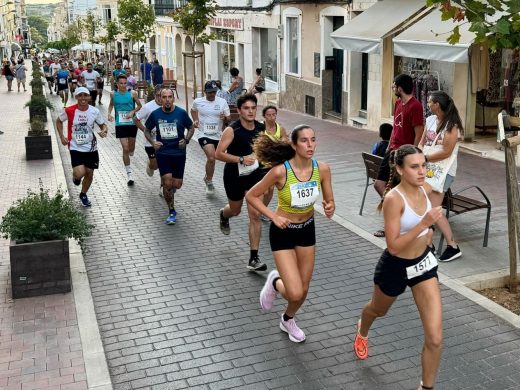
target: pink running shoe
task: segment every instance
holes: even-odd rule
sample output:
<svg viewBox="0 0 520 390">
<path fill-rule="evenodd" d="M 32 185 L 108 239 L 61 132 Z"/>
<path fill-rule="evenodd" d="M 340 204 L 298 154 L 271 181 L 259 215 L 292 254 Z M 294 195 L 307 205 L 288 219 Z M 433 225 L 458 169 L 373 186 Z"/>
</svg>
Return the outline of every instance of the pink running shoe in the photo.
<svg viewBox="0 0 520 390">
<path fill-rule="evenodd" d="M 273 282 L 274 279 L 279 277 L 279 274 L 277 270 L 274 270 L 269 273 L 266 281 L 261 291 L 260 296 L 260 305 L 263 311 L 267 311 L 271 310 L 274 302 L 277 296 L 277 291 L 274 289 Z"/>
<path fill-rule="evenodd" d="M 306 339 L 305 334 L 297 325 L 293 317 L 292 319 L 291 319 L 287 321 L 284 321 L 283 317 L 283 313 L 281 318 L 280 325 L 280 329 L 288 334 L 291 341 L 298 343 L 302 342 Z"/>
</svg>

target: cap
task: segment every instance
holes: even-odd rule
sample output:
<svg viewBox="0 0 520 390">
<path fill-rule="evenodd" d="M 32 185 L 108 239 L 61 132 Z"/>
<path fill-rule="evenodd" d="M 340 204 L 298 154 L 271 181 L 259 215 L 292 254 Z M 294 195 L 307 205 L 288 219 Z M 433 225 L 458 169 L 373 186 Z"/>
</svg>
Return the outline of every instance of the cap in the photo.
<svg viewBox="0 0 520 390">
<path fill-rule="evenodd" d="M 218 91 L 218 88 L 216 82 L 212 80 L 205 82 L 205 88 L 204 88 L 206 92 L 214 92 Z"/>
<path fill-rule="evenodd" d="M 84 93 L 90 95 L 90 91 L 85 87 L 78 87 L 75 91 L 75 92 L 74 96 L 78 96 L 79 94 Z"/>
</svg>

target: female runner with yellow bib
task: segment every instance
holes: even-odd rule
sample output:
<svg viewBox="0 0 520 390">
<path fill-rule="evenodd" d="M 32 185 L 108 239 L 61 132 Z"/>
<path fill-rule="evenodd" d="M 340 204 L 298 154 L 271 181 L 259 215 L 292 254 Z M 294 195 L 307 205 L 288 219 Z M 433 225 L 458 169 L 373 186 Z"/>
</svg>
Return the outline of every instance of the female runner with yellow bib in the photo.
<svg viewBox="0 0 520 390">
<path fill-rule="evenodd" d="M 271 309 L 278 292 L 288 301 L 287 310 L 281 315 L 280 328 L 289 335 L 289 339 L 294 342 L 301 342 L 305 340 L 305 333 L 297 326 L 294 317 L 306 298 L 314 267 L 315 245 L 314 204 L 321 194 L 323 198 L 323 205 L 326 216 L 331 218 L 335 209 L 331 180 L 331 173 L 328 165 L 313 159 L 316 146 L 315 130 L 306 125 L 299 125 L 291 132 L 290 143 L 280 140 L 274 140 L 268 137 L 258 137 L 253 147 L 255 155 L 264 165 L 274 167 L 246 195 L 246 200 L 261 213 L 271 219 L 269 238 L 277 270 L 271 271 L 260 294 L 260 305 L 265 312 Z M 264 205 L 262 198 L 264 193 L 275 184 L 278 190 L 278 207 L 274 212 Z"/>
</svg>

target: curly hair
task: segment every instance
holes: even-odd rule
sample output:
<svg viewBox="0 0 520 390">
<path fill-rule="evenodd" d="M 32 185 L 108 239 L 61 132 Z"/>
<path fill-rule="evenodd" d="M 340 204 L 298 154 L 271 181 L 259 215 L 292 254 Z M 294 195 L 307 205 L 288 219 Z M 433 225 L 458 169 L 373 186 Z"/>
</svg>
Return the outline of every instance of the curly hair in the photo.
<svg viewBox="0 0 520 390">
<path fill-rule="evenodd" d="M 305 129 L 310 129 L 314 131 L 309 125 L 298 125 L 292 130 L 290 138 L 291 138 L 291 143 L 281 140 L 274 140 L 264 134 L 256 138 L 256 139 L 253 145 L 253 151 L 260 162 L 267 167 L 272 167 L 281 164 L 295 156 L 295 151 L 291 144 L 295 145 L 298 140 L 298 136 L 301 131 Z"/>
<path fill-rule="evenodd" d="M 390 152 L 389 160 L 390 170 L 390 176 L 385 188 L 381 201 L 377 208 L 379 212 L 382 210 L 383 204 L 385 197 L 389 191 L 400 183 L 400 177 L 396 170 L 396 166 L 403 167 L 405 157 L 409 155 L 420 153 L 422 155 L 423 151 L 414 145 L 406 144 L 399 148 Z"/>
</svg>

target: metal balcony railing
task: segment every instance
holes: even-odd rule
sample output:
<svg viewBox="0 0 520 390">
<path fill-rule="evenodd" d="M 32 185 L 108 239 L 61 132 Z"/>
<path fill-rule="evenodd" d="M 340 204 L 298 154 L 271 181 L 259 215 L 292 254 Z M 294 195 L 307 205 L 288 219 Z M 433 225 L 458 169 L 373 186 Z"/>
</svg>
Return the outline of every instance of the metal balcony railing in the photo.
<svg viewBox="0 0 520 390">
<path fill-rule="evenodd" d="M 178 8 L 185 6 L 187 4 L 188 0 L 155 0 L 154 8 L 156 16 L 167 16 L 172 12 L 173 12 Z"/>
</svg>

